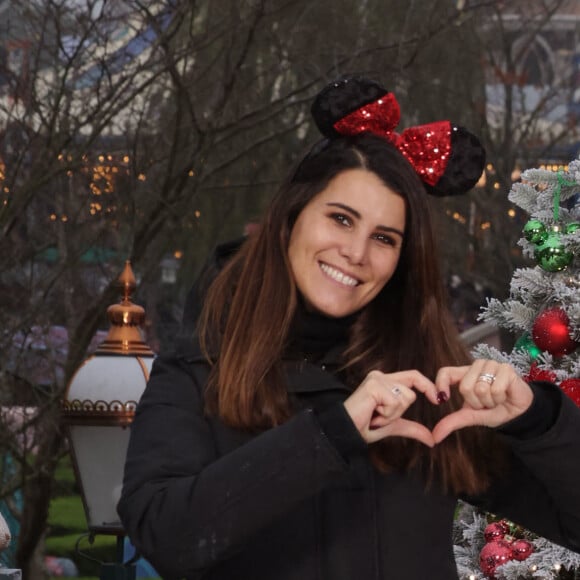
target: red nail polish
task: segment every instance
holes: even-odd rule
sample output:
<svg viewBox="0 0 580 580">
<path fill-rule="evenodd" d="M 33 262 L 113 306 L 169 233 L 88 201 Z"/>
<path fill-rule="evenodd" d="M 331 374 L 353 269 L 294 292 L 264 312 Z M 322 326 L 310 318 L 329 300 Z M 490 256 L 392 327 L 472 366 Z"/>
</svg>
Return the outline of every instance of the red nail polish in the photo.
<svg viewBox="0 0 580 580">
<path fill-rule="evenodd" d="M 439 391 L 437 394 L 437 402 L 440 404 L 445 403 L 448 399 L 448 395 L 443 391 Z"/>
</svg>

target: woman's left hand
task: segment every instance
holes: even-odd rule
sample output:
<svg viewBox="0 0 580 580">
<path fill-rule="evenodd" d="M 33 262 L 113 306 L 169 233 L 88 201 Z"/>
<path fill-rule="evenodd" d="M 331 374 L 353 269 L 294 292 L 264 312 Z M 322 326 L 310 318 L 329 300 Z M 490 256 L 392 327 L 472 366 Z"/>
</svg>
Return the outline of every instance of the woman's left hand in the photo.
<svg viewBox="0 0 580 580">
<path fill-rule="evenodd" d="M 524 413 L 533 402 L 533 392 L 527 383 L 522 380 L 511 365 L 490 360 L 477 359 L 470 366 L 454 367 L 444 367 L 438 372 L 435 382 L 437 389 L 449 396 L 450 389 L 458 387 L 464 401 L 463 407 L 440 420 L 433 430 L 434 441 L 438 443 L 447 437 L 451 432 L 470 426 L 480 426 L 497 427 L 506 423 Z"/>
</svg>

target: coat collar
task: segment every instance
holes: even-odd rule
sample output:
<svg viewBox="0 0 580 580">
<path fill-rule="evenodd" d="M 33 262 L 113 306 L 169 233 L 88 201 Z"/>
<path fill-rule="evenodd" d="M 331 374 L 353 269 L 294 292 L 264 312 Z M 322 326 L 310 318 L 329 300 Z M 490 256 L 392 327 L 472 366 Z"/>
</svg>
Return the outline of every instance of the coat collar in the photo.
<svg viewBox="0 0 580 580">
<path fill-rule="evenodd" d="M 338 378 L 337 373 L 341 363 L 341 356 L 344 346 L 338 345 L 331 349 L 321 358 L 314 362 L 307 359 L 284 359 L 283 364 L 286 377 L 288 393 L 311 393 L 323 391 L 341 391 L 347 393 L 352 391 Z M 194 364 L 208 364 L 196 339 L 187 338 L 179 341 L 177 347 L 177 353 L 188 362 Z"/>
<path fill-rule="evenodd" d="M 337 365 L 327 365 L 321 361 L 314 363 L 307 361 L 285 361 L 284 366 L 286 373 L 286 379 L 287 389 L 289 393 L 312 393 L 326 391 L 338 391 L 351 394 L 351 390 L 336 376 Z"/>
</svg>

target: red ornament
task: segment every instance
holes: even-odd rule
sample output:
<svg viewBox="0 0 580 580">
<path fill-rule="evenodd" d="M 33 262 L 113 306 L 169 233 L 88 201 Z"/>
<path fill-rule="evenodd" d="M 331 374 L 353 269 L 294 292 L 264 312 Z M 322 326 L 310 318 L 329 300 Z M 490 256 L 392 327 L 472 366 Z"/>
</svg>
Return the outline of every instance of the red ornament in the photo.
<svg viewBox="0 0 580 580">
<path fill-rule="evenodd" d="M 555 383 L 557 378 L 555 374 L 551 371 L 545 370 L 538 368 L 537 363 L 533 363 L 530 367 L 529 373 L 524 378 L 524 380 L 529 381 L 545 381 Z"/>
<path fill-rule="evenodd" d="M 511 543 L 505 540 L 501 539 L 487 543 L 482 549 L 480 553 L 480 569 L 487 577 L 492 579 L 495 578 L 495 572 L 497 567 L 513 559 L 513 555 Z"/>
<path fill-rule="evenodd" d="M 532 336 L 535 343 L 539 348 L 550 353 L 555 357 L 559 357 L 572 352 L 578 347 L 578 343 L 573 340 L 570 336 L 569 318 L 563 309 L 555 307 L 546 310 L 537 317 L 532 328 Z"/>
<path fill-rule="evenodd" d="M 580 378 L 572 378 L 564 380 L 560 383 L 560 387 L 565 394 L 573 400 L 576 405 L 580 407 Z"/>
<path fill-rule="evenodd" d="M 502 520 L 497 522 L 493 522 L 487 525 L 484 531 L 484 537 L 487 543 L 496 540 L 503 539 L 509 531 L 509 527 Z"/>
<path fill-rule="evenodd" d="M 512 542 L 511 545 L 513 557 L 515 560 L 522 561 L 529 557 L 534 551 L 534 547 L 532 543 L 526 540 L 522 539 L 517 539 Z"/>
</svg>

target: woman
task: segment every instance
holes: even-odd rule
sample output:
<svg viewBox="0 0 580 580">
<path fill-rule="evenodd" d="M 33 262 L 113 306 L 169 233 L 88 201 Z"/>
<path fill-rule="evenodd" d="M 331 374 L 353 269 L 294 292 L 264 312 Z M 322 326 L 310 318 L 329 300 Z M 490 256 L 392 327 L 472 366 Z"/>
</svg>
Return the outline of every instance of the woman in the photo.
<svg viewBox="0 0 580 580">
<path fill-rule="evenodd" d="M 399 111 L 393 96 L 375 83 L 351 77 L 328 86 L 316 99 L 312 112 L 326 139 L 314 147 L 292 173 L 272 203 L 260 227 L 228 261 L 207 291 L 196 340 L 185 343 L 176 355 L 158 357 L 133 424 L 119 514 L 135 546 L 166 577 L 254 580 L 456 579 L 450 528 L 458 496 L 575 549 L 580 549 L 580 411 L 551 384 L 526 384 L 510 366 L 491 361 L 470 361 L 450 320 L 434 252 L 435 245 L 422 178 L 431 193 L 458 193 L 474 185 L 485 162 L 476 138 L 447 124 L 395 134 Z"/>
</svg>

